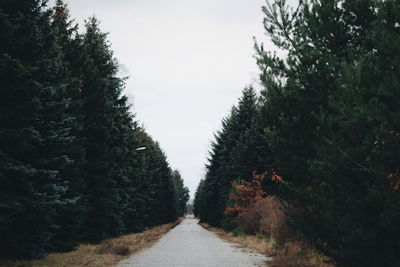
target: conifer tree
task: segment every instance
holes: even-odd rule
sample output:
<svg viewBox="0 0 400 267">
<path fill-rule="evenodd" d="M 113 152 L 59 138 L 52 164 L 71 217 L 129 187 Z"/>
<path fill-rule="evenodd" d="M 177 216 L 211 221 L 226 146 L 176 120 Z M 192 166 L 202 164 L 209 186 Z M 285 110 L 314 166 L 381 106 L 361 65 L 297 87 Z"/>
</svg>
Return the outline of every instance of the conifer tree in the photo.
<svg viewBox="0 0 400 267">
<path fill-rule="evenodd" d="M 83 103 L 82 107 L 83 115 L 83 134 L 85 141 L 86 158 L 84 179 L 86 190 L 85 191 L 89 209 L 84 228 L 85 239 L 92 241 L 97 241 L 122 232 L 124 227 L 119 212 L 120 193 L 118 188 L 118 184 L 121 174 L 119 168 L 119 147 L 115 147 L 116 142 L 114 134 L 118 127 L 115 116 L 119 111 L 117 103 L 120 99 L 123 81 L 116 76 L 118 69 L 105 34 L 100 31 L 97 19 L 92 17 L 86 23 L 86 31 L 82 41 L 82 52 L 84 56 L 82 67 L 82 91 Z"/>
<path fill-rule="evenodd" d="M 393 154 L 399 143 L 395 136 L 398 131 L 398 105 L 397 74 L 398 70 L 397 47 L 394 43 L 400 36 L 397 25 L 399 5 L 396 1 L 302 2 L 296 11 L 291 12 L 284 1 L 276 1 L 263 9 L 266 13 L 265 28 L 277 46 L 289 53 L 287 59 L 281 59 L 259 47 L 259 63 L 263 72 L 261 76 L 264 86 L 263 124 L 272 148 L 275 162 L 279 173 L 285 180 L 279 195 L 295 207 L 290 214 L 292 224 L 320 250 L 335 260 L 341 266 L 392 266 L 398 264 L 399 259 L 394 250 L 398 250 L 398 226 L 400 215 L 395 203 L 399 203 L 397 186 L 398 180 L 398 157 Z"/>
<path fill-rule="evenodd" d="M 57 212 L 56 221 L 57 227 L 54 232 L 51 244 L 53 251 L 67 251 L 73 248 L 81 238 L 80 228 L 83 222 L 85 206 L 84 200 L 84 185 L 82 177 L 85 152 L 84 147 L 84 141 L 82 137 L 82 110 L 81 106 L 82 98 L 80 94 L 79 72 L 80 58 L 80 43 L 81 39 L 77 31 L 77 27 L 71 19 L 69 15 L 69 10 L 62 0 L 57 0 L 52 15 L 52 26 L 55 36 L 56 43 L 60 53 L 58 60 L 58 74 L 59 80 L 65 88 L 65 98 L 69 103 L 67 111 L 71 117 L 70 124 L 72 139 L 67 149 L 70 156 L 71 161 L 67 167 L 63 169 L 63 174 L 68 185 L 66 195 L 73 200 L 67 205 L 62 206 Z"/>
<path fill-rule="evenodd" d="M 148 158 L 148 168 L 151 179 L 150 192 L 153 192 L 152 201 L 152 209 L 150 212 L 150 217 L 155 225 L 170 222 L 177 218 L 177 213 L 174 183 L 172 179 L 171 170 L 167 161 L 164 153 L 157 142 L 154 141 L 151 153 Z"/>
<path fill-rule="evenodd" d="M 2 83 L 0 113 L 0 145 L 1 205 L 0 233 L 2 241 L 0 246 L 2 257 L 19 258 L 42 257 L 50 250 L 49 243 L 52 233 L 57 226 L 54 219 L 58 208 L 68 204 L 71 200 L 65 193 L 69 185 L 63 173 L 64 168 L 69 165 L 70 161 L 67 149 L 72 140 L 69 129 L 70 119 L 67 111 L 68 101 L 65 97 L 65 87 L 58 81 L 57 76 L 59 50 L 55 43 L 54 34 L 50 25 L 50 11 L 44 9 L 46 1 L 20 1 L 16 2 L 2 1 L 0 5 L 0 18 L 2 25 L 0 51 L 0 73 Z"/>
<path fill-rule="evenodd" d="M 77 27 L 70 18 L 68 9 L 62 0 L 57 0 L 53 9 L 47 9 L 45 0 L 0 1 L 1 44 L 0 50 L 0 137 L 0 259 L 40 258 L 53 251 L 69 251 L 82 241 L 98 242 L 105 238 L 143 230 L 147 227 L 173 221 L 183 213 L 189 195 L 178 172 L 172 172 L 165 155 L 158 144 L 136 122 L 127 98 L 123 93 L 125 79 L 118 76 L 118 64 L 113 55 L 106 35 L 100 31 L 98 22 L 94 17 L 87 21 L 85 34 L 79 34 Z M 137 147 L 146 147 L 143 152 Z"/>
<path fill-rule="evenodd" d="M 231 186 L 231 182 L 240 177 L 244 173 L 239 169 L 240 166 L 233 164 L 238 161 L 237 148 L 239 140 L 251 127 L 254 120 L 257 115 L 256 95 L 253 89 L 250 87 L 243 90 L 243 94 L 239 101 L 238 106 L 232 108 L 230 116 L 222 121 L 222 129 L 215 136 L 216 141 L 212 145 L 212 150 L 207 168 L 207 172 L 203 186 L 204 190 L 198 191 L 204 194 L 203 198 L 202 208 L 198 210 L 201 220 L 209 223 L 212 225 L 220 225 L 226 205 Z"/>
<path fill-rule="evenodd" d="M 200 217 L 200 214 L 205 214 L 203 211 L 203 203 L 206 201 L 203 199 L 205 194 L 203 191 L 204 185 L 204 179 L 201 179 L 196 189 L 195 195 L 193 203 L 193 210 L 194 216 L 199 217 Z"/>
<path fill-rule="evenodd" d="M 182 178 L 178 170 L 174 170 L 172 173 L 172 176 L 174 183 L 176 195 L 177 209 L 177 216 L 179 217 L 183 216 L 186 211 L 186 204 L 189 199 L 189 192 L 188 188 L 184 186 L 184 183 Z"/>
</svg>

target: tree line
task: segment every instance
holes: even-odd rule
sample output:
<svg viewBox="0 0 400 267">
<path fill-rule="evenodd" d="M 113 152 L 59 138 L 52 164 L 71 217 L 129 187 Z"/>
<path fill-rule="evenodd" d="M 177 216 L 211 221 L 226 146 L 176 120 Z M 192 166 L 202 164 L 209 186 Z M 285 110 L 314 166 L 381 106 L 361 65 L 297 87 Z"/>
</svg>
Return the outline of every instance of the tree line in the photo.
<svg viewBox="0 0 400 267">
<path fill-rule="evenodd" d="M 261 71 L 260 77 L 261 93 L 257 94 L 252 88 L 246 88 L 238 103 L 222 122 L 222 129 L 215 134 L 215 140 L 212 144 L 205 177 L 198 186 L 194 200 L 195 213 L 202 221 L 222 227 L 230 221 L 224 214 L 229 205 L 228 195 L 234 190 L 231 184 L 239 178 L 251 182 L 254 173 L 266 175 L 261 185 L 267 195 L 275 196 L 282 202 L 291 227 L 303 237 L 310 245 L 329 257 L 339 266 L 400 266 L 400 227 L 400 77 L 400 1 L 383 1 L 372 0 L 358 1 L 299 1 L 299 6 L 291 7 L 282 0 L 268 2 L 263 8 L 265 33 L 285 56 L 266 50 L 264 46 L 256 43 L 256 59 Z"/>
<path fill-rule="evenodd" d="M 171 169 L 164 153 L 160 147 L 137 121 L 123 92 L 126 79 L 118 76 L 118 62 L 114 57 L 106 34 L 100 30 L 98 20 L 93 17 L 86 21 L 85 30 L 81 33 L 69 14 L 67 6 L 60 0 L 51 8 L 45 0 L 27 0 L 15 1 L 1 0 L 0 5 L 0 82 L 0 258 L 14 259 L 43 257 L 50 252 L 71 250 L 80 242 L 94 242 L 123 234 L 141 231 L 148 227 L 174 221 L 183 214 L 189 196 L 179 172 Z"/>
</svg>

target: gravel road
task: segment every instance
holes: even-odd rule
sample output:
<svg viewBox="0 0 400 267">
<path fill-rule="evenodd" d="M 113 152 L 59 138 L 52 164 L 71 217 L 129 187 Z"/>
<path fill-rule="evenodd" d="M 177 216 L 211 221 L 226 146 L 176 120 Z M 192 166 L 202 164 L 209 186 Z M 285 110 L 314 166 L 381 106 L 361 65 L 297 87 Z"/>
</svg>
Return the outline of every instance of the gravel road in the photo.
<svg viewBox="0 0 400 267">
<path fill-rule="evenodd" d="M 235 267 L 258 266 L 266 266 L 267 257 L 244 249 L 238 248 L 233 244 L 222 240 L 215 234 L 198 225 L 198 220 L 190 217 L 188 217 L 177 226 L 160 239 L 157 243 L 150 248 L 143 250 L 131 257 L 121 262 L 118 266 L 121 267 L 131 266 L 146 267 L 184 267 L 196 266 L 213 267 L 218 266 Z"/>
</svg>

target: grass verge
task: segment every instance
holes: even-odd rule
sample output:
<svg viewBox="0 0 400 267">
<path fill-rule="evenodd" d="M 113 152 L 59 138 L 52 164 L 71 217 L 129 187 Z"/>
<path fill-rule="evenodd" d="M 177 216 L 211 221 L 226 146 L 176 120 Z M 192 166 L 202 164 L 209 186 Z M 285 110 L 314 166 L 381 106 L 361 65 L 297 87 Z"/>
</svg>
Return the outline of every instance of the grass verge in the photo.
<svg viewBox="0 0 400 267">
<path fill-rule="evenodd" d="M 271 258 L 268 262 L 268 267 L 331 267 L 335 266 L 326 262 L 328 259 L 314 250 L 299 242 L 287 242 L 282 246 L 278 246 L 274 239 L 269 237 L 244 234 L 236 235 L 230 232 L 227 232 L 219 228 L 212 227 L 205 223 L 199 223 L 202 227 L 215 233 L 221 238 L 228 241 L 236 243 L 239 247 L 250 249 Z"/>
<path fill-rule="evenodd" d="M 181 222 L 182 218 L 175 222 L 154 227 L 143 232 L 125 235 L 115 238 L 105 240 L 98 244 L 80 244 L 75 251 L 63 253 L 54 253 L 50 254 L 41 260 L 19 261 L 0 261 L 0 266 L 11 267 L 60 267 L 79 266 L 102 267 L 114 266 L 122 260 L 129 257 L 136 252 L 153 244 L 165 234 Z"/>
</svg>

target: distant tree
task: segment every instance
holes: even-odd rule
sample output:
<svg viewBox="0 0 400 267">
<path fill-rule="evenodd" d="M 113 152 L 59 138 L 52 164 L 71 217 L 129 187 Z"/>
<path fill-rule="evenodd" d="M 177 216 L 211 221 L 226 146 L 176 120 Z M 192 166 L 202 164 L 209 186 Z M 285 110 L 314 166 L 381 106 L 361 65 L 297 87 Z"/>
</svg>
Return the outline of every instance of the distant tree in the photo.
<svg viewBox="0 0 400 267">
<path fill-rule="evenodd" d="M 186 211 L 186 205 L 190 197 L 188 188 L 184 186 L 184 182 L 178 170 L 174 170 L 172 173 L 172 177 L 174 182 L 176 194 L 177 206 L 177 213 L 178 217 L 180 217 L 184 215 Z"/>
<path fill-rule="evenodd" d="M 203 199 L 205 194 L 203 191 L 205 181 L 202 178 L 199 183 L 196 190 L 194 199 L 193 204 L 193 210 L 194 216 L 199 217 L 200 217 L 200 214 L 205 214 L 202 209 L 203 209 L 203 203 L 205 203 L 205 200 Z"/>
<path fill-rule="evenodd" d="M 193 212 L 194 208 L 193 203 L 187 203 L 186 206 L 186 214 L 192 215 L 194 214 Z"/>
<path fill-rule="evenodd" d="M 175 187 L 170 167 L 167 161 L 164 153 L 157 142 L 155 142 L 153 151 L 154 153 L 150 158 L 151 162 L 150 163 L 151 169 L 154 170 L 152 174 L 153 185 L 153 190 L 156 192 L 154 202 L 154 207 L 153 211 L 152 220 L 158 224 L 166 223 L 174 221 L 178 216 L 177 203 Z"/>
<path fill-rule="evenodd" d="M 238 178 L 248 178 L 239 176 L 244 175 L 251 175 L 252 171 L 248 171 L 249 167 L 243 172 L 243 165 L 234 164 L 245 160 L 246 155 L 238 155 L 238 149 L 244 150 L 245 142 L 243 141 L 240 148 L 238 147 L 239 141 L 251 127 L 257 115 L 257 98 L 254 90 L 250 87 L 243 90 L 243 95 L 239 100 L 238 106 L 232 108 L 230 116 L 222 121 L 222 128 L 215 136 L 215 140 L 212 144 L 212 149 L 207 167 L 207 173 L 201 189 L 195 196 L 202 199 L 201 206 L 195 198 L 195 206 L 196 214 L 204 221 L 213 225 L 219 225 L 224 216 L 223 214 L 231 187 L 231 182 Z"/>
</svg>

